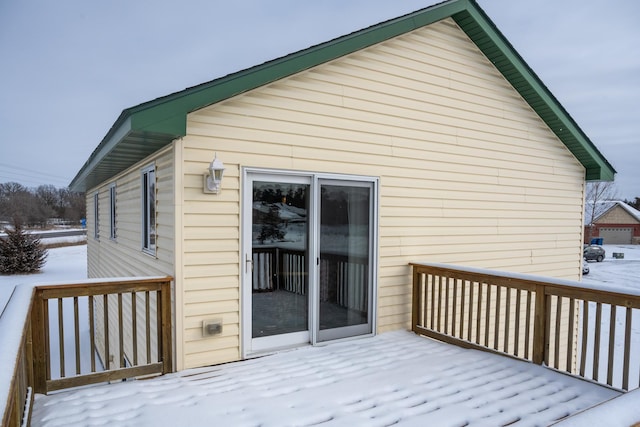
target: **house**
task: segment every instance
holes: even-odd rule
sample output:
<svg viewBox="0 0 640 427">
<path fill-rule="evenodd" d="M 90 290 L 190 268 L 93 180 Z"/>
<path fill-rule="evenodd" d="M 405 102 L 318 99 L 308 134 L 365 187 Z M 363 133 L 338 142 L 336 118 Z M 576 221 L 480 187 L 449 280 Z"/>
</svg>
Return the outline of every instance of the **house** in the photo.
<svg viewBox="0 0 640 427">
<path fill-rule="evenodd" d="M 596 203 L 587 203 L 585 213 L 585 243 L 590 243 L 592 238 L 602 238 L 605 244 L 640 244 L 640 211 L 621 201 L 601 201 Z"/>
<path fill-rule="evenodd" d="M 175 363 L 178 370 L 242 359 L 276 349 L 409 328 L 411 317 L 411 261 L 421 260 L 578 280 L 581 273 L 585 180 L 613 181 L 615 170 L 473 0 L 450 0 L 310 48 L 124 110 L 70 184 L 73 190 L 87 193 L 88 271 L 90 277 L 170 275 L 173 279 Z"/>
</svg>

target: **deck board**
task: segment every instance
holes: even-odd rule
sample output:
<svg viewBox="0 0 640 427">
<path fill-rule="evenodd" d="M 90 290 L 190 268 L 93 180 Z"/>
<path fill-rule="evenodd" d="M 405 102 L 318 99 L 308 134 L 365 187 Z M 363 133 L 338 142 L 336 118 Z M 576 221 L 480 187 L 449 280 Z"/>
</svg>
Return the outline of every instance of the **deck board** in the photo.
<svg viewBox="0 0 640 427">
<path fill-rule="evenodd" d="M 205 368 L 192 369 L 152 379 L 89 387 L 46 396 L 38 395 L 35 400 L 32 426 L 77 426 L 99 423 L 122 426 L 157 425 L 187 426 L 192 425 L 301 425 L 353 426 L 416 425 L 456 426 L 546 425 L 616 396 L 619 392 L 529 363 L 479 351 L 460 348 L 401 330 L 375 336 L 315 347 L 306 347 L 249 360 Z"/>
</svg>

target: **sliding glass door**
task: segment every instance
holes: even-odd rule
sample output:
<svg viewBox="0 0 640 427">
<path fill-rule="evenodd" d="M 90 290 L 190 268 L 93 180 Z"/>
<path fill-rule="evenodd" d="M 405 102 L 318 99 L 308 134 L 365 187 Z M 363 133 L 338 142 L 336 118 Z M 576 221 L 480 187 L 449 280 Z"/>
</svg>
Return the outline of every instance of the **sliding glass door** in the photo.
<svg viewBox="0 0 640 427">
<path fill-rule="evenodd" d="M 375 238 L 375 180 L 338 179 L 325 176 L 254 172 L 245 172 L 243 223 L 244 271 L 243 278 L 243 322 L 244 346 L 246 354 L 278 348 L 372 333 L 373 325 Z"/>
<path fill-rule="evenodd" d="M 310 237 L 309 224 L 310 188 L 311 181 L 309 177 L 301 177 L 259 174 L 253 174 L 248 181 L 250 188 L 250 212 L 245 211 L 250 218 L 245 218 L 250 230 L 250 249 L 245 256 L 246 275 L 251 297 L 245 306 L 251 306 L 251 347 L 254 351 L 293 345 L 309 342 L 309 308 L 310 304 L 309 281 L 309 247 Z"/>
<path fill-rule="evenodd" d="M 372 259 L 373 217 L 373 184 L 365 182 L 348 182 L 332 180 L 320 180 L 319 185 L 320 226 L 319 231 L 319 273 L 318 277 L 319 293 L 319 307 L 318 340 L 322 341 L 373 332 L 371 328 Z"/>
</svg>

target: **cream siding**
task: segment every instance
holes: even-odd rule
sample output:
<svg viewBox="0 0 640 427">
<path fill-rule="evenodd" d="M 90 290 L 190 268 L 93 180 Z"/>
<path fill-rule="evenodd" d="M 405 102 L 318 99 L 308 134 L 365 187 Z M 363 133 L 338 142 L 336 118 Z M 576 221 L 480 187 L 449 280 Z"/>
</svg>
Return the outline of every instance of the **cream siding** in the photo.
<svg viewBox="0 0 640 427">
<path fill-rule="evenodd" d="M 173 148 L 169 148 L 148 158 L 95 189 L 88 192 L 88 203 L 93 203 L 93 194 L 99 193 L 100 239 L 88 239 L 88 278 L 109 277 L 136 277 L 166 275 L 174 276 L 174 179 Z M 156 174 L 156 222 L 157 236 L 155 257 L 142 251 L 142 226 L 141 169 L 154 163 Z M 117 327 L 117 298 L 114 296 L 109 298 L 110 326 L 110 358 L 117 363 L 118 341 L 115 331 Z M 116 182 L 116 239 L 109 239 L 109 186 Z M 140 314 L 137 322 L 138 336 L 138 346 L 141 362 L 146 352 L 145 335 L 145 319 Z M 101 359 L 105 361 L 103 331 L 98 321 L 96 342 Z M 96 319 L 102 319 L 103 307 L 102 299 L 95 300 Z M 130 313 L 131 299 L 127 296 L 123 296 L 123 313 Z M 131 331 L 131 317 L 125 314 L 124 332 Z M 127 354 L 131 354 L 130 348 L 131 336 L 126 334 L 124 341 Z M 144 303 L 143 295 L 139 295 L 137 301 L 140 312 L 144 312 Z M 93 208 L 87 218 L 87 226 L 93 228 Z M 152 342 L 152 359 L 157 358 L 155 336 Z M 151 297 L 152 313 L 155 317 L 155 296 Z"/>
<path fill-rule="evenodd" d="M 408 327 L 410 316 L 410 261 L 444 262 L 575 279 L 579 277 L 584 185 L 584 169 L 574 157 L 451 19 L 426 27 L 190 114 L 181 154 L 183 161 L 183 286 L 184 368 L 238 359 L 240 355 L 240 305 L 241 167 L 380 176 L 378 316 L 378 332 Z M 216 151 L 226 167 L 221 195 L 202 194 L 202 176 Z M 200 332 L 202 319 L 223 318 L 223 335 L 204 339 Z"/>
</svg>

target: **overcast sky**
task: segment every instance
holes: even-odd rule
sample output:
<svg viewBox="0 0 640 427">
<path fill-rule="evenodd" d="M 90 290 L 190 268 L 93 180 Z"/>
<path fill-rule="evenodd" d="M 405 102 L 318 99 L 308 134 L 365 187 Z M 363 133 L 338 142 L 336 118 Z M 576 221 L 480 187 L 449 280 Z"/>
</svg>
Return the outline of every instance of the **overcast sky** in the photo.
<svg viewBox="0 0 640 427">
<path fill-rule="evenodd" d="M 434 4 L 438 0 L 244 0 L 228 1 L 206 0 L 120 0 L 98 1 L 76 0 L 0 0 L 0 182 L 16 181 L 30 187 L 48 183 L 60 187 L 67 186 L 123 109 L 160 97 Z M 620 198 L 640 197 L 640 0 L 477 0 L 482 8 L 617 170 L 617 185 Z"/>
</svg>

